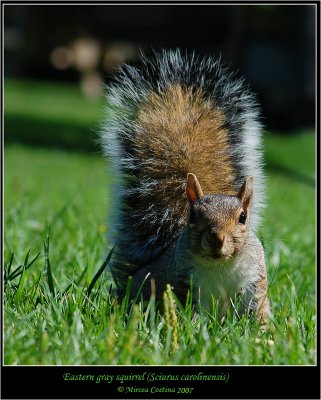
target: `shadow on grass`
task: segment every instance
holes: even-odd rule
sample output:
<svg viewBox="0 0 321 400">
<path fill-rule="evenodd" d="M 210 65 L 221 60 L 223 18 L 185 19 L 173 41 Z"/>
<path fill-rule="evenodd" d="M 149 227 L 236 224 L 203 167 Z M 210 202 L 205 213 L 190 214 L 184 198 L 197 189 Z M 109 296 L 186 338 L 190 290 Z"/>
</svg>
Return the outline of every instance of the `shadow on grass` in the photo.
<svg viewBox="0 0 321 400">
<path fill-rule="evenodd" d="M 98 126 L 88 127 L 88 124 L 74 122 L 56 121 L 53 120 L 49 123 L 30 116 L 19 116 L 19 118 L 7 114 L 4 118 L 4 141 L 6 144 L 13 143 L 20 143 L 37 147 L 52 147 L 87 152 L 100 152 L 100 148 L 97 142 L 98 138 Z"/>
<path fill-rule="evenodd" d="M 268 163 L 266 166 L 266 170 L 270 172 L 276 173 L 284 176 L 289 179 L 291 179 L 311 187 L 315 187 L 315 178 L 302 173 L 301 172 L 297 170 L 283 165 L 279 163 L 274 162 L 272 163 Z"/>
</svg>

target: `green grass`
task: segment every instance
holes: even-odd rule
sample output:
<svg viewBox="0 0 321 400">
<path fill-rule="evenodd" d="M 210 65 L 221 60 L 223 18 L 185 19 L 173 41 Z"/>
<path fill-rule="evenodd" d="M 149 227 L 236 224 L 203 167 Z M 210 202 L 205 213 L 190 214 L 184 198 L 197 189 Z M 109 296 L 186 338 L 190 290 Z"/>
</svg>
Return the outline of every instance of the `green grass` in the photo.
<svg viewBox="0 0 321 400">
<path fill-rule="evenodd" d="M 105 233 L 108 228 L 107 211 L 111 177 L 102 158 L 96 155 L 70 153 L 60 150 L 37 149 L 16 144 L 6 145 L 4 165 L 5 268 L 4 309 L 4 362 L 11 365 L 32 364 L 263 364 L 316 364 L 315 225 L 314 148 L 314 136 L 309 133 L 285 137 L 267 134 L 265 143 L 268 177 L 268 206 L 265 211 L 263 227 L 260 233 L 266 249 L 270 282 L 270 292 L 274 321 L 265 333 L 260 335 L 255 320 L 244 318 L 238 320 L 230 314 L 223 326 L 214 317 L 203 313 L 193 320 L 189 306 L 164 316 L 158 315 L 152 301 L 144 312 L 139 305 L 133 308 L 128 319 L 126 315 L 126 304 L 119 304 L 110 293 L 110 280 L 103 274 L 94 276 L 101 268 L 110 248 L 105 240 Z"/>
<path fill-rule="evenodd" d="M 4 85 L 4 115 L 5 143 L 11 143 L 17 141 L 27 144 L 42 146 L 62 147 L 69 149 L 87 150 L 96 151 L 98 147 L 95 142 L 98 125 L 104 114 L 103 98 L 96 101 L 90 101 L 83 96 L 78 85 L 74 84 L 13 80 L 6 79 Z"/>
</svg>

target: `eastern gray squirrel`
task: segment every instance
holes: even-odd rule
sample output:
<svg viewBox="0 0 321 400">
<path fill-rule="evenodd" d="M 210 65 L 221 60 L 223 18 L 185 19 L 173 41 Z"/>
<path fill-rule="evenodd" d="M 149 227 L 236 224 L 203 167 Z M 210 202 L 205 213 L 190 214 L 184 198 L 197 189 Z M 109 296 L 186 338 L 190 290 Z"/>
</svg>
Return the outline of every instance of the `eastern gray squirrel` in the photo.
<svg viewBox="0 0 321 400">
<path fill-rule="evenodd" d="M 213 299 L 219 303 L 220 316 L 224 316 L 229 304 L 239 295 L 241 299 L 241 312 L 251 308 L 260 320 L 265 321 L 270 312 L 267 277 L 263 247 L 255 234 L 260 221 L 260 213 L 264 205 L 264 178 L 262 170 L 261 128 L 258 108 L 255 98 L 247 86 L 216 59 L 165 49 L 150 60 L 142 56 L 141 68 L 123 65 L 107 93 L 108 114 L 101 133 L 101 142 L 105 153 L 111 161 L 119 185 L 113 188 L 114 197 L 111 207 L 114 220 L 110 229 L 114 234 L 115 248 L 111 269 L 120 297 L 124 295 L 129 276 L 132 276 L 131 296 L 135 297 L 140 290 L 146 300 L 150 297 L 153 278 L 157 300 L 161 299 L 166 284 L 170 284 L 178 298 L 183 302 L 192 286 L 193 298 L 211 312 Z"/>
</svg>

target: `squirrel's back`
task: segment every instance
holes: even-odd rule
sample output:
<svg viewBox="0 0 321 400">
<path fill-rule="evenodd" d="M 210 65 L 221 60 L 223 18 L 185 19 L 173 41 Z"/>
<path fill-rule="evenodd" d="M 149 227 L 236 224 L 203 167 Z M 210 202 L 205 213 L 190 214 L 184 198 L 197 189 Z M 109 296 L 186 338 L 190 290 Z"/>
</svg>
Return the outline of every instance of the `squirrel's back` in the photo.
<svg viewBox="0 0 321 400">
<path fill-rule="evenodd" d="M 221 65 L 220 61 L 208 57 L 202 58 L 193 54 L 183 54 L 178 50 L 156 54 L 152 60 L 142 59 L 141 69 L 125 65 L 107 94 L 108 110 L 102 134 L 102 143 L 106 154 L 110 157 L 119 180 L 119 187 L 114 189 L 114 205 L 111 212 L 115 218 L 113 230 L 116 234 L 118 260 L 128 265 L 128 273 L 117 279 L 122 281 L 141 265 L 151 260 L 176 241 L 187 222 L 188 204 L 185 191 L 187 173 L 191 172 L 197 176 L 205 194 L 236 194 L 247 176 L 254 176 L 255 193 L 252 205 L 250 225 L 253 231 L 258 227 L 264 196 L 262 167 L 261 130 L 255 98 L 242 80 L 237 80 L 232 73 Z"/>
</svg>

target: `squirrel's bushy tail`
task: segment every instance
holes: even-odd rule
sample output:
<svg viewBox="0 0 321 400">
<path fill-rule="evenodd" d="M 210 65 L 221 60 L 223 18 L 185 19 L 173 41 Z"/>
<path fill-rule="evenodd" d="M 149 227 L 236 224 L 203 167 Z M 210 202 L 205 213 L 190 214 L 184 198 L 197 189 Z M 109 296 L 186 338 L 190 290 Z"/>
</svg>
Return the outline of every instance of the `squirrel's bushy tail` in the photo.
<svg viewBox="0 0 321 400">
<path fill-rule="evenodd" d="M 162 51 L 149 61 L 143 57 L 140 69 L 125 65 L 117 76 L 115 82 L 108 90 L 107 98 L 108 110 L 101 137 L 104 152 L 111 160 L 119 185 L 114 190 L 114 205 L 111 212 L 114 218 L 112 230 L 116 235 L 117 247 L 116 254 L 119 262 L 127 264 L 126 272 L 115 273 L 118 284 L 122 285 L 138 266 L 150 261 L 176 240 L 186 224 L 187 212 L 187 202 L 185 194 L 186 175 L 190 171 L 197 176 L 205 193 L 236 194 L 246 176 L 254 175 L 254 197 L 251 208 L 250 225 L 254 230 L 258 227 L 261 209 L 264 203 L 261 140 L 261 127 L 259 121 L 259 114 L 254 96 L 241 80 L 237 80 L 230 71 L 221 65 L 220 61 L 176 51 Z"/>
</svg>

